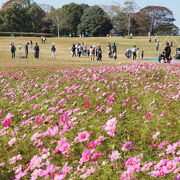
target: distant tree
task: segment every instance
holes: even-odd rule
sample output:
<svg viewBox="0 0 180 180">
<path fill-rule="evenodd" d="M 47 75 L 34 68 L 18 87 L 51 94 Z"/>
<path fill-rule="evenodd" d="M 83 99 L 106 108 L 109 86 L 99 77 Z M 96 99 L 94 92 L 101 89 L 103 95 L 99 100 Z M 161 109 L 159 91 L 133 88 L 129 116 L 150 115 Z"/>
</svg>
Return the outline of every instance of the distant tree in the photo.
<svg viewBox="0 0 180 180">
<path fill-rule="evenodd" d="M 179 29 L 176 25 L 172 24 L 163 24 L 159 26 L 158 26 L 156 30 L 156 33 L 154 34 L 159 35 L 164 35 L 164 36 L 168 35 L 175 36 L 179 34 Z"/>
<path fill-rule="evenodd" d="M 14 3 L 10 6 L 1 11 L 0 19 L 1 19 L 0 29 L 4 31 L 19 32 L 41 32 L 41 30 L 43 27 L 43 19 L 46 15 L 46 13 L 35 3 L 30 4 L 30 0 L 25 0 L 19 3 Z"/>
<path fill-rule="evenodd" d="M 151 21 L 149 16 L 145 14 L 140 13 L 142 12 L 137 12 L 136 14 L 135 12 L 131 20 L 131 32 L 136 35 L 147 35 L 147 32 L 149 32 L 149 27 L 150 21 Z"/>
<path fill-rule="evenodd" d="M 85 10 L 83 15 L 81 19 L 81 23 L 79 24 L 78 29 L 80 34 L 92 34 L 94 36 L 103 36 L 108 34 L 112 28 L 112 24 L 109 16 L 103 10 L 103 9 L 98 6 L 91 6 Z"/>
<path fill-rule="evenodd" d="M 63 8 L 57 8 L 59 9 L 52 8 L 50 13 L 48 13 L 46 20 L 51 20 L 52 24 L 50 27 L 52 32 L 53 32 L 58 35 L 59 38 L 60 34 L 69 34 L 68 23 L 68 17 L 67 12 L 62 9 Z"/>
<path fill-rule="evenodd" d="M 43 19 L 45 18 L 46 14 L 44 10 L 35 3 L 32 3 L 29 7 L 27 13 L 27 15 L 26 16 L 30 18 L 30 19 L 29 23 L 31 27 L 30 28 L 32 32 L 41 32 L 43 27 L 44 22 Z"/>
<path fill-rule="evenodd" d="M 127 26 L 128 28 L 127 14 L 122 12 L 119 12 L 117 15 L 112 17 L 112 21 L 113 27 L 116 33 L 122 35 L 128 34 L 128 31 Z"/>
<path fill-rule="evenodd" d="M 3 24 L 1 25 L 5 31 L 13 31 L 17 32 L 28 31 L 28 29 L 31 27 L 27 24 L 30 22 L 30 17 L 27 13 L 28 8 L 26 7 L 22 7 L 23 4 L 18 3 L 14 3 L 13 5 L 3 10 L 2 14 Z"/>
<path fill-rule="evenodd" d="M 172 25 L 175 20 L 173 14 L 171 10 L 165 7 L 157 6 L 148 6 L 140 10 L 140 14 L 141 13 L 145 15 L 148 15 L 150 19 L 149 28 L 149 32 L 150 30 L 151 34 L 155 34 L 158 29 L 159 32 L 159 28 L 164 26 L 165 24 L 167 28 L 168 23 L 170 25 Z"/>
<path fill-rule="evenodd" d="M 63 13 L 64 11 L 65 16 L 64 18 L 66 22 L 64 22 L 64 24 L 66 27 L 69 34 L 72 34 L 76 36 L 77 34 L 77 32 L 78 28 L 77 28 L 81 21 L 81 18 L 84 13 L 84 10 L 88 8 L 89 6 L 86 4 L 79 4 L 71 3 L 66 5 L 65 4 L 62 8 Z"/>
<path fill-rule="evenodd" d="M 124 35 L 124 34 L 128 34 L 128 36 L 130 35 L 131 27 L 132 20 L 135 12 L 137 8 L 137 4 L 132 0 L 127 0 L 124 2 L 124 6 L 116 5 L 112 5 L 110 9 L 109 9 L 107 13 L 109 14 L 112 20 L 114 29 L 116 32 L 116 33 Z"/>
</svg>

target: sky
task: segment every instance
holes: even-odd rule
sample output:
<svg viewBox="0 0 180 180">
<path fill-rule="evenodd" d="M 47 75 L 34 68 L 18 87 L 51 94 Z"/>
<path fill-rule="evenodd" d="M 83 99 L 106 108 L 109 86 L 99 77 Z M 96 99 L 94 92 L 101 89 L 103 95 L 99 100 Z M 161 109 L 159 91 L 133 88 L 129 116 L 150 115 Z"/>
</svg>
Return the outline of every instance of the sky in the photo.
<svg viewBox="0 0 180 180">
<path fill-rule="evenodd" d="M 149 5 L 163 6 L 167 7 L 172 11 L 173 11 L 174 16 L 176 20 L 175 24 L 180 28 L 180 0 L 135 0 L 135 1 L 141 9 L 142 8 Z M 85 3 L 91 5 L 108 5 L 119 4 L 123 5 L 124 0 L 34 0 L 34 2 L 36 2 L 40 4 L 46 4 L 54 6 L 56 8 L 60 7 L 65 4 L 72 3 L 70 2 L 79 3 Z M 5 0 L 0 0 L 0 6 L 5 2 L 7 1 Z"/>
</svg>

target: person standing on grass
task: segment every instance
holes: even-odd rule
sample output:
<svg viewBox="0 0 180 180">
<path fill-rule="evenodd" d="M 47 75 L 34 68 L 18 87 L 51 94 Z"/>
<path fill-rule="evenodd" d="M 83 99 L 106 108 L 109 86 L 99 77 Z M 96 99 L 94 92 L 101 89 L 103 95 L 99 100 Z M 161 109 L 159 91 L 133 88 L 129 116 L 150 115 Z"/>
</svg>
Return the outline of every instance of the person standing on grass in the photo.
<svg viewBox="0 0 180 180">
<path fill-rule="evenodd" d="M 157 40 L 155 45 L 156 47 L 156 51 L 160 50 L 159 49 L 159 41 Z"/>
<path fill-rule="evenodd" d="M 108 44 L 107 53 L 109 58 L 113 57 L 112 56 L 111 44 L 110 43 Z"/>
<path fill-rule="evenodd" d="M 56 58 L 55 55 L 56 50 L 55 43 L 52 43 L 51 52 L 52 56 L 51 54 L 52 59 L 55 59 Z"/>
<path fill-rule="evenodd" d="M 76 57 L 76 48 L 75 44 L 73 44 L 71 49 L 72 57 Z"/>
<path fill-rule="evenodd" d="M 33 44 L 32 39 L 31 41 L 30 39 L 30 44 L 32 50 Z"/>
<path fill-rule="evenodd" d="M 40 49 L 37 43 L 36 42 L 34 49 L 34 57 L 37 59 L 39 59 L 39 53 Z"/>
<path fill-rule="evenodd" d="M 97 49 L 97 61 L 102 61 L 102 50 L 100 44 Z"/>
<path fill-rule="evenodd" d="M 141 54 L 141 59 L 144 60 L 144 51 L 142 51 Z"/>
<path fill-rule="evenodd" d="M 18 47 L 19 51 L 21 51 L 21 44 L 19 42 Z"/>
<path fill-rule="evenodd" d="M 43 43 L 43 38 L 45 37 L 41 36 L 41 43 Z"/>
<path fill-rule="evenodd" d="M 11 49 L 12 58 L 15 58 L 16 47 L 15 47 L 14 43 L 11 43 L 10 49 Z"/>
<path fill-rule="evenodd" d="M 28 48 L 29 44 L 29 41 L 24 47 L 25 53 L 25 57 L 28 58 L 28 52 L 29 46 Z"/>
<path fill-rule="evenodd" d="M 171 50 L 171 48 L 168 41 L 166 44 L 166 46 L 164 50 L 165 54 L 165 59 L 166 57 L 167 62 L 170 62 Z"/>
<path fill-rule="evenodd" d="M 112 52 L 113 54 L 117 52 L 117 48 L 115 42 L 112 46 Z"/>
<path fill-rule="evenodd" d="M 136 60 L 137 56 L 136 50 L 137 52 L 136 45 L 134 45 L 134 47 L 132 49 L 133 56 L 133 60 Z"/>
</svg>

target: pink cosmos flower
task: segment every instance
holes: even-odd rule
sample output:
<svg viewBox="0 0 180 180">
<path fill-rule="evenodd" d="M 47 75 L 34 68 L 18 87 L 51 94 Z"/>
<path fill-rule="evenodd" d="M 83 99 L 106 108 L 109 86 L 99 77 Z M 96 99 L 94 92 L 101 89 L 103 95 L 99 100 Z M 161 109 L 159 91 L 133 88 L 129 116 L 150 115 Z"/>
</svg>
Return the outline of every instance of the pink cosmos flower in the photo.
<svg viewBox="0 0 180 180">
<path fill-rule="evenodd" d="M 7 127 L 12 123 L 11 119 L 8 119 L 4 120 L 4 122 L 3 127 Z"/>
<path fill-rule="evenodd" d="M 10 164 L 13 164 L 17 162 L 15 161 L 22 160 L 22 157 L 19 153 L 19 155 L 12 157 L 9 161 Z"/>
<path fill-rule="evenodd" d="M 150 167 L 155 163 L 151 162 L 148 162 L 150 163 L 144 163 L 144 165 L 141 169 L 141 171 L 150 170 Z"/>
<path fill-rule="evenodd" d="M 160 132 L 156 132 L 153 136 L 152 134 L 152 138 L 155 139 L 160 135 Z"/>
<path fill-rule="evenodd" d="M 65 179 L 65 178 L 67 174 L 62 172 L 60 173 L 56 173 L 52 174 L 52 179 L 55 180 L 61 180 Z"/>
<path fill-rule="evenodd" d="M 121 180 L 131 180 L 133 175 L 133 173 L 132 169 L 127 169 L 127 171 L 124 171 L 121 176 L 120 179 Z"/>
<path fill-rule="evenodd" d="M 87 109 L 91 104 L 88 100 L 87 102 L 86 100 L 84 108 Z"/>
<path fill-rule="evenodd" d="M 165 174 L 161 169 L 160 171 L 156 170 L 158 171 L 153 171 L 147 174 L 154 177 L 159 177 L 160 178 L 165 176 Z"/>
<path fill-rule="evenodd" d="M 176 163 L 172 161 L 168 161 L 170 162 L 167 162 L 166 166 L 163 167 L 163 171 L 167 174 L 173 171 L 176 167 Z"/>
<path fill-rule="evenodd" d="M 91 156 L 91 151 L 87 150 L 84 150 L 82 154 L 82 156 L 80 160 L 80 162 L 86 162 L 90 160 Z"/>
<path fill-rule="evenodd" d="M 68 166 L 64 166 L 62 169 L 63 174 L 64 173 L 67 173 L 71 171 L 73 168 Z"/>
<path fill-rule="evenodd" d="M 99 145 L 100 144 L 105 140 L 105 137 L 104 136 L 100 136 L 100 138 L 99 136 L 97 140 L 95 140 L 95 144 Z"/>
<path fill-rule="evenodd" d="M 173 144 L 174 145 L 168 145 L 166 150 L 166 154 L 175 154 L 176 152 L 175 153 L 176 149 L 177 146 Z"/>
<path fill-rule="evenodd" d="M 86 145 L 89 149 L 93 149 L 98 145 L 93 141 L 91 142 L 90 143 Z"/>
<path fill-rule="evenodd" d="M 110 129 L 106 131 L 108 135 L 113 136 L 114 137 L 116 133 L 116 129 L 115 128 L 111 128 L 113 129 Z"/>
<path fill-rule="evenodd" d="M 166 142 L 168 141 L 164 141 L 158 145 L 158 149 L 163 149 L 164 147 L 165 146 L 170 143 Z"/>
<path fill-rule="evenodd" d="M 157 170 L 161 170 L 162 168 L 162 166 L 166 166 L 169 160 L 167 159 L 162 159 L 158 164 L 154 166 L 154 169 Z"/>
<path fill-rule="evenodd" d="M 40 157 L 36 155 L 34 156 L 33 157 L 30 161 L 30 162 L 29 166 L 32 171 L 33 169 L 41 167 L 42 163 L 41 165 L 42 161 L 42 157 Z"/>
<path fill-rule="evenodd" d="M 109 155 L 110 160 L 114 162 L 121 158 L 120 153 L 117 151 L 112 151 L 112 153 L 113 154 Z"/>
<path fill-rule="evenodd" d="M 102 154 L 98 153 L 94 153 L 91 158 L 93 161 L 97 161 L 98 159 Z"/>
<path fill-rule="evenodd" d="M 11 146 L 15 143 L 17 139 L 15 137 L 11 139 L 8 143 L 9 146 Z"/>
<path fill-rule="evenodd" d="M 159 117 L 164 117 L 168 115 L 168 113 L 163 113 L 159 115 L 161 116 Z"/>
<path fill-rule="evenodd" d="M 132 157 L 128 158 L 129 159 L 125 162 L 125 166 L 129 168 L 133 168 L 134 166 L 139 167 L 140 167 L 140 159 L 139 159 L 136 157 Z"/>
<path fill-rule="evenodd" d="M 115 136 L 116 132 L 116 125 L 117 121 L 116 118 L 111 118 L 113 119 L 108 120 L 106 124 L 106 126 L 104 126 L 105 131 L 106 129 L 107 134 L 111 136 Z"/>
<path fill-rule="evenodd" d="M 14 170 L 16 174 L 20 173 L 22 170 L 22 165 L 21 164 L 12 169 Z"/>
<path fill-rule="evenodd" d="M 127 152 L 129 148 L 130 149 L 131 149 L 133 145 L 134 144 L 130 141 L 128 141 L 124 143 L 121 149 L 122 151 Z"/>
<path fill-rule="evenodd" d="M 59 150 L 60 150 L 62 154 L 66 154 L 69 150 L 70 148 L 70 144 L 68 143 L 64 143 L 64 144 L 60 146 Z"/>
<path fill-rule="evenodd" d="M 78 137 L 79 142 L 82 142 L 90 140 L 89 139 L 89 135 L 91 135 L 87 132 L 85 131 L 80 133 L 79 132 L 77 139 Z"/>
<path fill-rule="evenodd" d="M 152 117 L 153 114 L 152 113 L 148 113 L 142 118 L 148 118 Z"/>
<path fill-rule="evenodd" d="M 107 109 L 105 113 L 106 114 L 107 114 L 112 111 L 112 108 L 111 107 Z"/>
<path fill-rule="evenodd" d="M 4 167 L 5 165 L 5 163 L 3 161 L 1 164 L 0 162 L 0 167 Z"/>
<path fill-rule="evenodd" d="M 116 118 L 111 118 L 113 119 L 108 120 L 106 124 L 106 127 L 112 127 L 112 128 L 116 126 L 117 121 Z"/>
</svg>

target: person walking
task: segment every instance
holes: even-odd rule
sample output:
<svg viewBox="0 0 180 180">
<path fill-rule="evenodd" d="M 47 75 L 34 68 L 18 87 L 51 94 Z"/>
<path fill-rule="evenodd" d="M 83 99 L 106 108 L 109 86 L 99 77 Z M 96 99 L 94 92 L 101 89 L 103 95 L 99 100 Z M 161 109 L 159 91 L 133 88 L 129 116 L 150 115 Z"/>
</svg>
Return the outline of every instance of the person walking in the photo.
<svg viewBox="0 0 180 180">
<path fill-rule="evenodd" d="M 33 43 L 31 39 L 30 42 L 31 50 L 33 47 Z"/>
<path fill-rule="evenodd" d="M 157 40 L 155 45 L 156 47 L 156 51 L 160 50 L 159 49 L 159 41 Z"/>
<path fill-rule="evenodd" d="M 18 47 L 19 51 L 21 51 L 21 44 L 19 42 Z"/>
<path fill-rule="evenodd" d="M 136 60 L 137 56 L 136 50 L 137 52 L 136 45 L 134 45 L 134 47 L 132 49 L 133 56 L 133 60 Z"/>
<path fill-rule="evenodd" d="M 100 44 L 97 49 L 97 61 L 102 61 L 102 50 Z"/>
<path fill-rule="evenodd" d="M 10 49 L 11 49 L 12 58 L 15 58 L 16 47 L 15 47 L 14 43 L 11 43 Z"/>
<path fill-rule="evenodd" d="M 51 52 L 52 56 L 51 54 L 52 59 L 55 59 L 56 58 L 55 55 L 56 50 L 55 43 L 52 43 Z"/>
<path fill-rule="evenodd" d="M 34 57 L 37 59 L 39 59 L 39 53 L 40 49 L 38 44 L 36 42 L 34 49 Z"/>
<path fill-rule="evenodd" d="M 112 54 L 111 45 L 110 43 L 108 44 L 107 53 L 109 58 L 112 58 Z"/>
<path fill-rule="evenodd" d="M 169 44 L 169 41 L 168 43 L 167 41 L 166 46 L 164 50 L 165 54 L 165 59 L 166 57 L 167 62 L 170 62 L 171 48 Z"/>
<path fill-rule="evenodd" d="M 144 60 L 144 51 L 142 51 L 141 54 L 141 59 Z"/>
<path fill-rule="evenodd" d="M 28 58 L 28 54 L 29 46 L 29 41 L 24 47 L 25 53 L 25 57 Z"/>
<path fill-rule="evenodd" d="M 71 53 L 72 53 L 72 57 L 76 57 L 76 48 L 75 44 L 72 44 Z"/>
<path fill-rule="evenodd" d="M 112 46 L 112 53 L 114 53 L 112 54 L 117 53 L 117 48 L 115 42 Z"/>
</svg>

